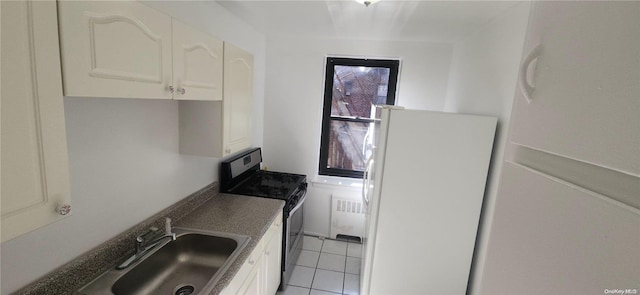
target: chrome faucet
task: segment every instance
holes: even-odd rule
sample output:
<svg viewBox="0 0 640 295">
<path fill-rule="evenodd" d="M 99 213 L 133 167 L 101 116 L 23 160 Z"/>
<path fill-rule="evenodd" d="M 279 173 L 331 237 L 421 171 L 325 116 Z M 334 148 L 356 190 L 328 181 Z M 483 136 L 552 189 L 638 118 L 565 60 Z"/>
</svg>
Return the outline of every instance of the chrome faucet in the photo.
<svg viewBox="0 0 640 295">
<path fill-rule="evenodd" d="M 141 235 L 136 237 L 135 244 L 135 253 L 130 257 L 122 263 L 115 268 L 119 269 L 123 269 L 128 267 L 132 264 L 140 259 L 140 258 L 160 244 L 160 242 L 169 237 L 172 241 L 176 241 L 176 234 L 171 231 L 171 219 L 166 217 L 165 222 L 165 232 L 162 236 L 158 234 L 158 228 L 152 227 L 145 233 Z"/>
</svg>

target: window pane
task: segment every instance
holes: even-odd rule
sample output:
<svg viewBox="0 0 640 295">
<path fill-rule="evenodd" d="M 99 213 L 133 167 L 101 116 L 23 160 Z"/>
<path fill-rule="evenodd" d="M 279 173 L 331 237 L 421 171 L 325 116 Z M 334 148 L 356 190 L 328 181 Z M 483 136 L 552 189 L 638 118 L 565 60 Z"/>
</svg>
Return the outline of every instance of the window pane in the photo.
<svg viewBox="0 0 640 295">
<path fill-rule="evenodd" d="M 371 123 L 351 122 L 332 120 L 330 126 L 330 131 L 328 155 L 327 168 L 333 168 L 360 171 L 364 171 L 366 160 L 365 153 L 371 140 L 369 132 Z"/>
<path fill-rule="evenodd" d="M 335 65 L 334 68 L 334 74 L 331 116 L 349 116 L 356 117 L 371 118 L 372 114 L 372 106 L 379 104 L 386 104 L 388 89 L 390 70 L 389 68 Z"/>
</svg>

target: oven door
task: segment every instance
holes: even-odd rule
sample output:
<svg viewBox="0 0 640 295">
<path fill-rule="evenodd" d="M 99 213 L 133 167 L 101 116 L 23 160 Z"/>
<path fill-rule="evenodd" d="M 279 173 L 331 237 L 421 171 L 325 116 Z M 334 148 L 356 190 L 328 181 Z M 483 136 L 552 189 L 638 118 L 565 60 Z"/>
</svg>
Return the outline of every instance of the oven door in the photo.
<svg viewBox="0 0 640 295">
<path fill-rule="evenodd" d="M 304 203 L 306 199 L 306 190 L 300 190 L 297 197 L 298 201 L 288 214 L 289 215 L 286 221 L 285 236 L 283 251 L 283 272 L 281 289 L 285 288 L 292 274 L 293 269 L 302 249 L 302 238 L 304 231 Z"/>
</svg>

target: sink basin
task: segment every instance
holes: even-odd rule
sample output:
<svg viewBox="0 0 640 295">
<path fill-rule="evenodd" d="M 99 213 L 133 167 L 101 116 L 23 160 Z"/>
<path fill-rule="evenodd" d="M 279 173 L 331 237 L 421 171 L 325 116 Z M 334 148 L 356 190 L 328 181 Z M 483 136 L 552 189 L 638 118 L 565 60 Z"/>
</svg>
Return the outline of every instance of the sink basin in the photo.
<svg viewBox="0 0 640 295">
<path fill-rule="evenodd" d="M 175 241 L 168 240 L 127 268 L 120 270 L 112 268 L 90 283 L 79 290 L 77 294 L 176 294 L 180 295 L 197 294 L 208 294 L 217 282 L 248 242 L 250 238 L 246 236 L 181 228 L 172 228 L 177 237 Z"/>
</svg>

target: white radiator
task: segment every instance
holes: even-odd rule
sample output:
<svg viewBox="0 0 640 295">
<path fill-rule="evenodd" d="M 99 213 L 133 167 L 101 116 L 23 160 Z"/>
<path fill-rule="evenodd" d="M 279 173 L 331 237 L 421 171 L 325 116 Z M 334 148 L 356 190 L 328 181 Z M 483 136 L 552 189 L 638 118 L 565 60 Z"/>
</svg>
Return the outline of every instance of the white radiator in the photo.
<svg viewBox="0 0 640 295">
<path fill-rule="evenodd" d="M 337 235 L 344 235 L 362 238 L 365 224 L 365 210 L 360 195 L 352 195 L 332 194 L 330 238 L 336 239 Z"/>
</svg>

